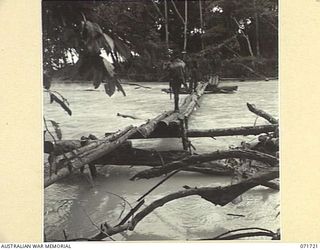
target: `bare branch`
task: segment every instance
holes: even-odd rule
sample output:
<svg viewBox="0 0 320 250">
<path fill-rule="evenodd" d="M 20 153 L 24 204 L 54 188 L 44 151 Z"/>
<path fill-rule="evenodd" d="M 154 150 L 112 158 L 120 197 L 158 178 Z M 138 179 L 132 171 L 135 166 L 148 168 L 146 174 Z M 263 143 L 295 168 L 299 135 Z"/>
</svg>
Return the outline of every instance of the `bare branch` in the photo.
<svg viewBox="0 0 320 250">
<path fill-rule="evenodd" d="M 189 165 L 205 162 L 218 160 L 231 158 L 250 159 L 259 161 L 268 164 L 272 166 L 277 166 L 279 163 L 277 158 L 273 156 L 256 151 L 250 150 L 225 150 L 223 151 L 217 151 L 210 153 L 200 155 L 196 155 L 188 156 L 181 160 L 175 161 L 165 165 L 164 167 L 158 168 L 149 169 L 139 172 L 130 179 L 133 180 L 140 179 L 144 178 L 147 179 L 157 177 Z"/>
<path fill-rule="evenodd" d="M 254 104 L 247 103 L 247 106 L 250 111 L 259 116 L 262 117 L 268 121 L 272 124 L 278 124 L 278 120 L 273 117 L 269 114 L 264 111 L 257 108 L 256 108 Z"/>
<path fill-rule="evenodd" d="M 173 0 L 171 0 L 171 2 L 176 12 L 181 20 L 183 24 L 185 24 L 185 20 L 182 16 L 178 9 L 177 8 L 177 7 Z"/>
<path fill-rule="evenodd" d="M 192 188 L 176 192 L 163 197 L 153 202 L 136 215 L 131 221 L 123 225 L 116 226 L 112 228 L 108 228 L 106 232 L 108 235 L 112 235 L 128 230 L 133 230 L 139 222 L 156 209 L 162 206 L 171 201 L 182 198 L 194 195 L 197 195 L 216 205 L 224 206 L 233 200 L 240 195 L 252 188 L 259 185 L 262 182 L 268 181 L 279 177 L 279 168 L 273 168 L 265 172 L 259 174 L 252 178 L 242 182 L 235 184 L 223 187 L 214 187 Z M 105 238 L 105 234 L 100 233 L 90 239 L 91 240 L 101 240 Z"/>
</svg>

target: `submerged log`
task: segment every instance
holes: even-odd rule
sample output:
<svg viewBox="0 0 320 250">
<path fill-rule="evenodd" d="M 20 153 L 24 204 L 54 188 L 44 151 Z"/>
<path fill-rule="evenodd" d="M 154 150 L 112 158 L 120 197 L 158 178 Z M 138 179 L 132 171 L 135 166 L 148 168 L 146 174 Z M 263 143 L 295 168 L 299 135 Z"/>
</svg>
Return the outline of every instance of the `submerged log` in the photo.
<svg viewBox="0 0 320 250">
<path fill-rule="evenodd" d="M 269 114 L 264 111 L 257 108 L 256 108 L 254 104 L 247 103 L 247 106 L 250 111 L 259 116 L 265 119 L 271 123 L 272 124 L 278 124 L 278 120 L 273 117 Z"/>
<path fill-rule="evenodd" d="M 111 154 L 105 155 L 92 162 L 98 165 L 120 165 L 143 166 L 161 166 L 164 164 L 177 160 L 182 159 L 190 155 L 187 151 L 180 150 L 164 151 L 147 150 L 135 148 L 118 148 Z"/>
<path fill-rule="evenodd" d="M 132 177 L 131 180 L 143 179 L 147 179 L 157 177 L 171 172 L 175 170 L 183 168 L 183 167 L 204 162 L 233 158 L 250 159 L 259 161 L 272 166 L 278 166 L 279 162 L 277 158 L 260 152 L 249 150 L 225 150 L 223 151 L 217 151 L 210 153 L 199 155 L 195 155 L 189 156 L 179 161 L 175 161 L 168 164 L 160 168 L 155 168 L 141 171 Z"/>
<path fill-rule="evenodd" d="M 123 144 L 113 151 L 113 153 L 105 155 L 91 162 L 94 165 L 114 165 L 147 166 L 155 167 L 156 166 L 161 166 L 168 163 L 179 160 L 191 155 L 188 151 L 180 150 L 161 151 L 140 149 L 132 147 L 132 143 L 128 141 Z M 181 171 L 196 172 L 206 174 L 222 176 L 230 176 L 234 171 L 226 166 L 226 164 L 216 161 L 206 162 L 185 167 Z M 75 141 L 72 140 L 68 141 L 62 141 L 58 142 L 60 147 L 62 148 L 66 146 L 68 150 L 71 145 L 81 148 L 80 141 L 75 140 Z"/>
<path fill-rule="evenodd" d="M 180 160 L 190 155 L 190 153 L 186 151 L 157 151 L 147 150 L 132 148 L 128 148 L 124 149 L 118 149 L 114 151 L 112 155 L 110 154 L 102 157 L 92 162 L 97 165 L 120 165 L 143 166 L 152 166 L 152 167 L 164 165 L 174 161 Z M 225 164 L 217 161 L 212 161 L 203 163 L 189 165 L 182 168 L 182 171 L 195 172 L 206 174 L 222 176 L 230 176 L 234 171 Z"/>
<path fill-rule="evenodd" d="M 204 94 L 226 94 L 235 93 L 236 90 L 237 92 L 238 86 L 222 86 L 220 87 L 208 85 L 204 92 Z M 180 94 L 185 95 L 193 93 L 188 89 L 183 88 L 183 89 L 180 90 Z M 167 93 L 167 94 L 171 94 L 174 92 L 170 89 L 164 88 L 165 89 L 161 89 L 161 91 Z"/>
</svg>

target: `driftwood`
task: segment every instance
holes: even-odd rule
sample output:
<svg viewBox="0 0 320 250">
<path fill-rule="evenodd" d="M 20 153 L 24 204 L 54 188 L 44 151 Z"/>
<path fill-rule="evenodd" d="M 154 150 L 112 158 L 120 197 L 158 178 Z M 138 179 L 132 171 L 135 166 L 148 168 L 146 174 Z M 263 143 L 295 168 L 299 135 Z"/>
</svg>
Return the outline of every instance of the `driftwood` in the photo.
<svg viewBox="0 0 320 250">
<path fill-rule="evenodd" d="M 236 90 L 237 92 L 238 86 L 224 86 L 218 87 L 214 85 L 208 85 L 203 94 L 226 94 L 235 93 Z M 191 90 L 184 88 L 182 88 L 179 94 L 191 94 L 192 92 Z M 165 89 L 161 89 L 161 91 L 168 94 L 172 94 L 174 92 L 170 89 L 164 88 Z"/>
<path fill-rule="evenodd" d="M 216 151 L 216 152 L 199 155 L 195 155 L 187 157 L 179 161 L 175 161 L 171 163 L 167 164 L 160 168 L 147 169 L 138 173 L 130 179 L 132 180 L 143 179 L 147 179 L 157 177 L 171 172 L 175 170 L 180 169 L 186 166 L 204 162 L 219 160 L 224 159 L 233 158 L 250 159 L 259 161 L 272 166 L 278 166 L 279 163 L 277 158 L 270 155 L 250 150 L 226 150 L 222 151 Z"/>
<path fill-rule="evenodd" d="M 103 232 L 99 233 L 89 240 L 101 240 L 110 236 L 129 230 L 133 230 L 139 222 L 156 209 L 174 200 L 194 195 L 197 195 L 210 202 L 216 205 L 224 206 L 233 200 L 240 195 L 252 188 L 259 185 L 263 182 L 269 181 L 279 177 L 279 168 L 271 168 L 271 169 L 252 178 L 239 183 L 223 187 L 214 187 L 192 188 L 180 191 L 173 193 L 154 201 L 149 205 L 133 217 L 132 220 L 125 224 L 113 227 L 109 227 Z"/>
<path fill-rule="evenodd" d="M 252 237 L 262 236 L 271 237 L 273 241 L 274 240 L 279 240 L 280 238 L 280 232 L 273 232 L 270 230 L 262 228 L 253 227 L 251 228 L 242 228 L 234 230 L 229 231 L 219 235 L 213 238 L 201 239 L 202 240 L 230 240 L 243 238 Z M 250 232 L 245 232 L 245 231 L 249 231 Z"/>
<path fill-rule="evenodd" d="M 254 104 L 247 103 L 247 106 L 250 111 L 259 116 L 262 117 L 268 121 L 272 124 L 278 124 L 278 120 L 273 117 L 269 114 L 262 110 L 256 108 Z"/>
<path fill-rule="evenodd" d="M 135 116 L 122 114 L 118 113 L 117 112 L 117 116 L 119 116 L 125 118 L 137 119 L 141 119 L 136 117 Z"/>
<path fill-rule="evenodd" d="M 238 81 L 236 82 L 243 81 L 254 81 L 261 80 L 261 77 L 243 77 L 241 78 L 220 78 L 221 81 Z M 274 77 L 270 76 L 272 77 L 267 77 L 266 76 L 265 81 L 273 80 L 277 80 L 280 78 L 276 77 Z"/>
<path fill-rule="evenodd" d="M 145 86 L 139 84 L 133 83 L 121 83 L 124 84 L 132 86 L 135 86 L 139 88 L 152 89 L 151 87 Z"/>
<path fill-rule="evenodd" d="M 255 126 L 239 127 L 229 128 L 217 129 L 199 130 L 193 129 L 189 129 L 187 133 L 188 137 L 210 137 L 227 136 L 244 135 L 242 136 L 251 135 L 258 135 L 264 133 L 274 132 L 277 128 L 279 126 L 275 125 L 262 125 L 260 126 Z"/>
</svg>

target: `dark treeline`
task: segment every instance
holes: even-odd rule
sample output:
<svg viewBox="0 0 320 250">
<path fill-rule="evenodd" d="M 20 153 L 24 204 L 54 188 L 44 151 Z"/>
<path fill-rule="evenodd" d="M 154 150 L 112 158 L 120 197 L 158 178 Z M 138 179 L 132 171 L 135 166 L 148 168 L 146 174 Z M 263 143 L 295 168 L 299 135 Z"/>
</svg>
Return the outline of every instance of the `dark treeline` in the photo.
<svg viewBox="0 0 320 250">
<path fill-rule="evenodd" d="M 200 72 L 204 75 L 217 73 L 222 77 L 246 77 L 277 76 L 278 72 L 278 0 L 201 0 L 195 1 L 150 0 L 142 1 L 43 1 L 42 7 L 43 15 L 43 50 L 44 70 L 52 74 L 74 79 L 94 79 L 98 77 L 94 70 L 88 71 L 95 62 L 90 56 L 94 53 L 100 53 L 101 49 L 114 63 L 106 66 L 115 71 L 116 76 L 141 81 L 152 81 L 161 80 L 163 75 L 162 63 L 167 59 L 168 49 L 180 51 L 187 63 L 192 59 L 198 63 Z M 81 75 L 77 74 L 87 70 L 86 74 Z M 169 30 L 166 36 L 166 26 Z"/>
</svg>

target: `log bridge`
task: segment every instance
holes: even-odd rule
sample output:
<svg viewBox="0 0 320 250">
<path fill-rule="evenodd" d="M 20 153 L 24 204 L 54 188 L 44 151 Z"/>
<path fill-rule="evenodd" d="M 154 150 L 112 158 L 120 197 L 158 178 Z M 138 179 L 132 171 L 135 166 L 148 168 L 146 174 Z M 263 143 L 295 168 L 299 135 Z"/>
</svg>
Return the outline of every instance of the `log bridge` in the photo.
<svg viewBox="0 0 320 250">
<path fill-rule="evenodd" d="M 156 166 L 160 166 L 170 162 L 182 159 L 187 156 L 190 156 L 192 146 L 188 138 L 193 137 L 212 137 L 223 136 L 246 135 L 257 135 L 263 133 L 273 132 L 277 130 L 277 125 L 276 120 L 272 120 L 272 125 L 220 129 L 198 130 L 188 129 L 188 119 L 194 110 L 198 107 L 200 107 L 199 102 L 209 82 L 202 83 L 197 86 L 196 91 L 187 96 L 180 107 L 180 112 L 167 111 L 148 121 L 140 126 L 129 126 L 123 129 L 113 133 L 107 133 L 105 138 L 98 140 L 91 140 L 84 144 L 80 141 L 57 141 L 55 154 L 50 163 L 45 163 L 45 170 L 50 168 L 50 173 L 45 177 L 44 186 L 45 188 L 69 175 L 73 172 L 78 170 L 83 171 L 84 167 L 88 165 L 92 177 L 96 174 L 96 170 L 95 165 L 100 164 L 137 165 Z M 145 139 L 147 138 L 182 138 L 183 150 L 179 151 L 161 152 L 153 152 L 146 150 L 133 149 L 128 139 Z M 216 162 L 214 167 L 208 167 L 201 165 L 186 166 L 183 170 L 188 171 L 192 171 L 222 175 L 230 174 L 231 170 Z M 259 115 L 262 111 L 258 110 L 252 105 L 248 106 L 251 112 L 255 112 Z M 268 115 L 264 112 L 264 118 Z M 130 163 L 127 159 L 130 158 Z"/>
</svg>

